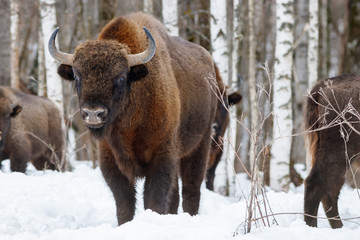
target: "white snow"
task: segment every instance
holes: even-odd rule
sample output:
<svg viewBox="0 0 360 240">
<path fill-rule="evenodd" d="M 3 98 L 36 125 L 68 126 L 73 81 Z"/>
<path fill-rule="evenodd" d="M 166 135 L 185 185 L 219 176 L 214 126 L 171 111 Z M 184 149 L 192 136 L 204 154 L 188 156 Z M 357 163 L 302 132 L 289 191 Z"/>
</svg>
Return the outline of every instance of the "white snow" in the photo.
<svg viewBox="0 0 360 240">
<path fill-rule="evenodd" d="M 301 213 L 303 208 L 303 187 L 291 187 L 288 193 L 279 193 L 269 190 L 267 195 L 272 209 L 274 213 L 285 213 L 276 217 L 278 224 L 271 227 L 259 227 L 253 226 L 250 234 L 243 235 L 241 226 L 239 233 L 233 237 L 237 229 L 244 221 L 245 217 L 246 203 L 244 198 L 224 197 L 216 193 L 208 191 L 203 185 L 199 214 L 193 217 L 183 212 L 180 206 L 178 215 L 160 215 L 152 211 L 143 209 L 142 194 L 142 182 L 138 183 L 137 210 L 133 220 L 119 227 L 116 220 L 114 200 L 112 194 L 104 181 L 99 168 L 93 170 L 88 162 L 79 162 L 74 168 L 73 172 L 37 171 L 30 164 L 26 174 L 18 173 L 11 173 L 9 169 L 9 160 L 5 160 L 0 174 L 0 240 L 26 240 L 49 239 L 53 240 L 104 239 L 108 240 L 117 239 L 242 239 L 250 240 L 267 239 L 281 240 L 298 239 L 304 240 L 319 239 L 333 240 L 344 239 L 359 239 L 360 233 L 360 219 L 355 219 L 353 223 L 344 221 L 345 227 L 338 230 L 332 230 L 326 220 L 319 221 L 319 228 L 311 228 L 305 225 L 302 215 L 292 213 Z M 340 213 L 343 218 L 360 217 L 360 201 L 355 190 L 348 187 L 344 187 L 340 196 Z M 238 175 L 238 192 L 236 196 L 242 196 L 239 189 L 248 193 L 249 182 L 244 175 Z M 322 209 L 319 216 L 324 216 Z"/>
</svg>

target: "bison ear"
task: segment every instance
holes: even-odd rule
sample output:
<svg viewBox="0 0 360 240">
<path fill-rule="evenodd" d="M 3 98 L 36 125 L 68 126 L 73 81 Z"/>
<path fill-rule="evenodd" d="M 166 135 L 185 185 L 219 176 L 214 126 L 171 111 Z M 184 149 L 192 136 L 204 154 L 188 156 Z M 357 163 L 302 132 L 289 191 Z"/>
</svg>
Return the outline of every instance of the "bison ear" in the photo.
<svg viewBox="0 0 360 240">
<path fill-rule="evenodd" d="M 130 81 L 136 81 L 141 79 L 147 76 L 149 72 L 146 66 L 142 65 L 138 65 L 130 68 L 130 72 L 128 74 L 128 79 L 130 79 Z"/>
<path fill-rule="evenodd" d="M 228 96 L 228 101 L 229 105 L 234 105 L 239 103 L 242 99 L 242 95 L 240 93 L 236 92 L 233 93 L 229 95 Z"/>
<path fill-rule="evenodd" d="M 60 76 L 64 79 L 69 81 L 73 81 L 75 78 L 74 79 L 74 74 L 71 66 L 63 64 L 62 64 L 58 67 L 57 71 Z"/>
<path fill-rule="evenodd" d="M 12 112 L 10 113 L 10 117 L 15 117 L 21 112 L 22 108 L 20 105 L 11 104 Z"/>
</svg>

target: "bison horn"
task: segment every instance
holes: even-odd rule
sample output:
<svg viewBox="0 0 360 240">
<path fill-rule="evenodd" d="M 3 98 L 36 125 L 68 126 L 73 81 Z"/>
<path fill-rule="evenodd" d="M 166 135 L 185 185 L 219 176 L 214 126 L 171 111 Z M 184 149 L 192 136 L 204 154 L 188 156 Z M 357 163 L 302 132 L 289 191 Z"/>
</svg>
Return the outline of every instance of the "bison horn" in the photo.
<svg viewBox="0 0 360 240">
<path fill-rule="evenodd" d="M 50 37 L 48 44 L 48 49 L 52 57 L 61 64 L 69 65 L 72 66 L 73 62 L 73 54 L 70 54 L 64 53 L 60 51 L 56 48 L 55 42 L 56 36 L 59 30 L 59 27 L 57 27 Z"/>
<path fill-rule="evenodd" d="M 131 54 L 128 56 L 128 60 L 129 64 L 130 67 L 139 65 L 144 64 L 148 62 L 152 59 L 155 54 L 156 48 L 155 42 L 151 34 L 147 28 L 146 27 L 142 27 L 145 32 L 147 36 L 148 42 L 148 46 L 146 50 L 140 53 L 136 54 Z"/>
</svg>

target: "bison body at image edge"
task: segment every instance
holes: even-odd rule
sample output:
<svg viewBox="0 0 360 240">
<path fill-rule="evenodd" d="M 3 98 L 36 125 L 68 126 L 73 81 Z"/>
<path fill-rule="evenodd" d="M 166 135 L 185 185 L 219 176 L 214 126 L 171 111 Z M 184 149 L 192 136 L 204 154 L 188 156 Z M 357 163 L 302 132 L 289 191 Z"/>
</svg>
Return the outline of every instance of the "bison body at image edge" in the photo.
<svg viewBox="0 0 360 240">
<path fill-rule="evenodd" d="M 47 169 L 58 170 L 63 170 L 64 166 L 63 152 L 64 150 L 64 134 L 62 129 L 60 112 L 56 105 L 48 99 L 24 93 L 9 87 L 2 87 L 0 89 L 0 161 L 10 158 L 10 167 L 11 171 L 16 171 L 25 173 L 28 161 L 30 162 L 39 170 Z"/>
<path fill-rule="evenodd" d="M 322 80 L 313 87 L 308 97 L 305 111 L 305 128 L 308 132 L 307 134 L 309 151 L 312 157 L 312 168 L 305 182 L 304 208 L 306 225 L 317 227 L 317 215 L 320 202 L 322 202 L 323 207 L 330 224 L 332 228 L 341 228 L 343 225 L 339 215 L 338 206 L 338 199 L 340 192 L 345 180 L 345 175 L 346 171 L 355 161 L 359 162 L 360 122 L 360 100 L 359 96 L 360 90 L 360 78 L 352 75 L 343 75 L 336 77 Z"/>
</svg>

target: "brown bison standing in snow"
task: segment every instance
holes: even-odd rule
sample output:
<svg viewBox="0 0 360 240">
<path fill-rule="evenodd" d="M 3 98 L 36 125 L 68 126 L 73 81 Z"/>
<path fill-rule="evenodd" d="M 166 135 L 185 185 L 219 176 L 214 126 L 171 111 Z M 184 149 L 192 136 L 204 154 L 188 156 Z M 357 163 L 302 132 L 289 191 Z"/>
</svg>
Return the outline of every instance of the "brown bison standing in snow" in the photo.
<svg viewBox="0 0 360 240">
<path fill-rule="evenodd" d="M 59 111 L 53 102 L 47 99 L 27 94 L 13 89 L 9 87 L 0 87 L 0 161 L 6 159 L 10 159 L 10 167 L 12 171 L 25 172 L 26 168 L 28 162 L 32 162 L 38 170 L 47 169 L 56 169 L 60 170 L 62 166 L 61 162 L 63 154 L 64 137 L 61 124 L 61 120 Z"/>
<path fill-rule="evenodd" d="M 65 79 L 75 81 L 83 120 L 92 135 L 100 141 L 100 165 L 104 178 L 112 191 L 116 202 L 118 223 L 122 224 L 133 219 L 135 210 L 135 188 L 136 178 L 145 177 L 144 196 L 144 207 L 162 214 L 176 213 L 179 204 L 178 173 L 182 179 L 183 210 L 192 215 L 199 213 L 200 187 L 205 175 L 211 140 L 211 127 L 216 109 L 216 98 L 211 85 L 215 75 L 212 59 L 206 50 L 179 37 L 172 37 L 168 35 L 164 26 L 154 18 L 142 13 L 135 13 L 128 16 L 115 18 L 102 30 L 97 40 L 80 44 L 76 49 L 74 54 L 66 54 L 57 50 L 54 43 L 57 31 L 54 32 L 49 42 L 49 50 L 54 58 L 60 62 L 58 73 Z"/>
<path fill-rule="evenodd" d="M 317 227 L 317 214 L 320 201 L 321 201 L 332 228 L 339 228 L 343 226 L 339 216 L 338 207 L 338 197 L 345 180 L 344 176 L 347 168 L 356 161 L 359 161 L 360 144 L 360 100 L 359 96 L 360 90 L 360 78 L 350 75 L 344 75 L 323 80 L 314 86 L 307 101 L 307 105 L 305 109 L 305 119 L 306 127 L 309 131 L 308 135 L 310 150 L 312 157 L 312 169 L 305 181 L 305 194 L 304 199 L 305 221 L 307 225 Z"/>
</svg>

